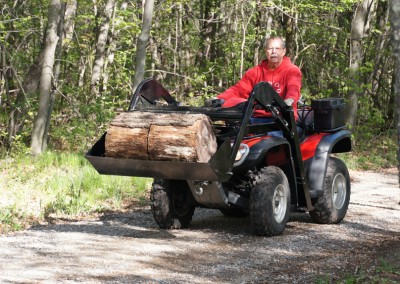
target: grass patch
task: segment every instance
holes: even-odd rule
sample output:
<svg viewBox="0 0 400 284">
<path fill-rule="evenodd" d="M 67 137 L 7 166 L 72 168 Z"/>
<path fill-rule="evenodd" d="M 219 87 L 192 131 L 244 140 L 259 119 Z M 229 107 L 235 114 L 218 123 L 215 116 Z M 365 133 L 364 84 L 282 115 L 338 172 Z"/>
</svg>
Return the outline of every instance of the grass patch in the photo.
<svg viewBox="0 0 400 284">
<path fill-rule="evenodd" d="M 362 133 L 354 134 L 352 140 L 353 146 L 352 152 L 340 154 L 338 155 L 345 163 L 349 169 L 358 170 L 367 170 L 376 171 L 387 168 L 393 168 L 397 167 L 397 140 L 395 131 L 393 130 L 375 137 Z"/>
<path fill-rule="evenodd" d="M 397 135 L 395 130 L 391 129 L 383 133 L 372 136 L 370 132 L 359 132 L 355 134 L 353 138 L 354 148 L 352 152 L 347 154 L 346 162 L 349 168 L 363 170 L 379 170 L 383 168 L 390 168 L 397 167 Z"/>
<path fill-rule="evenodd" d="M 21 212 L 21 209 L 16 209 L 16 207 L 14 206 L 6 206 L 0 210 L 0 232 L 16 231 L 22 229 L 23 227 L 21 220 L 25 219 L 24 213 Z"/>
<path fill-rule="evenodd" d="M 387 261 L 385 259 L 381 258 L 378 265 L 375 269 L 370 270 L 364 269 L 366 268 L 359 269 L 352 275 L 345 275 L 341 277 L 339 275 L 340 280 L 333 281 L 329 276 L 324 276 L 320 278 L 316 279 L 314 283 L 319 284 L 330 284 L 332 283 L 339 284 L 390 284 L 399 283 L 400 279 L 400 270 L 391 264 Z"/>
<path fill-rule="evenodd" d="M 127 177 L 100 175 L 81 154 L 52 152 L 48 151 L 37 157 L 32 157 L 28 155 L 22 155 L 15 157 L 3 157 L 0 161 L 0 201 L 0 230 L 16 230 L 24 227 L 23 217 L 38 221 L 43 220 L 50 216 L 68 216 L 72 217 L 90 213 L 121 209 L 128 204 L 146 205 L 148 192 L 151 180 L 144 178 Z"/>
</svg>

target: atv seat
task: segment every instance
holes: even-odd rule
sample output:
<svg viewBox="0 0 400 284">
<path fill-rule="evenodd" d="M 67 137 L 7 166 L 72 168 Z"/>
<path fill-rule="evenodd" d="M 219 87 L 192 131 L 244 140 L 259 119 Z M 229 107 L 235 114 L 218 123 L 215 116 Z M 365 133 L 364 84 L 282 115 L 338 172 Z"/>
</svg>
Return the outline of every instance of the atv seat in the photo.
<svg viewBox="0 0 400 284">
<path fill-rule="evenodd" d="M 250 120 L 251 124 L 255 125 L 260 124 L 261 124 L 268 125 L 266 124 L 275 125 L 274 120 L 273 118 L 251 117 Z M 296 124 L 296 127 L 299 139 L 301 143 L 304 138 L 305 138 L 303 134 L 306 134 L 304 133 L 304 129 L 302 126 L 298 121 Z M 283 132 L 280 130 L 270 130 L 266 133 L 270 136 L 283 137 Z"/>
</svg>

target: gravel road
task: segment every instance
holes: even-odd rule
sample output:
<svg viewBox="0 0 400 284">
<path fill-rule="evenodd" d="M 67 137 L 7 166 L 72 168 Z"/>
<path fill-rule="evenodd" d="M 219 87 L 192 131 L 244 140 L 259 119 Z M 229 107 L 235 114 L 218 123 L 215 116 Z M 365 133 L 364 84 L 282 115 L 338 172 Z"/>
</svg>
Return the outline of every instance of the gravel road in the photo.
<svg viewBox="0 0 400 284">
<path fill-rule="evenodd" d="M 252 236 L 250 232 L 248 218 L 237 219 L 225 217 L 217 210 L 196 209 L 190 229 L 165 231 L 157 228 L 149 208 L 140 208 L 76 222 L 59 220 L 53 224 L 33 227 L 27 230 L 0 236 L 0 283 L 224 283 L 314 283 L 319 280 L 333 282 L 349 275 L 369 274 L 379 266 L 381 256 L 400 264 L 400 193 L 396 171 L 383 173 L 363 172 L 351 172 L 352 192 L 348 214 L 340 225 L 315 225 L 306 214 L 296 214 L 291 217 L 283 235 L 270 238 Z"/>
</svg>

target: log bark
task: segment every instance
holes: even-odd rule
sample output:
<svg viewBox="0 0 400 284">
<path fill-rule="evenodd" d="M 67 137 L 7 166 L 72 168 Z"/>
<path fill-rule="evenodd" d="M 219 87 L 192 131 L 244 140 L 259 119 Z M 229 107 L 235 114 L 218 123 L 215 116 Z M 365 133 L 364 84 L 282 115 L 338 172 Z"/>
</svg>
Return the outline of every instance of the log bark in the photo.
<svg viewBox="0 0 400 284">
<path fill-rule="evenodd" d="M 208 117 L 202 114 L 164 113 L 166 114 L 143 112 L 125 112 L 120 114 L 111 122 L 106 134 L 105 145 L 105 154 L 107 157 L 162 161 L 163 160 L 207 163 L 217 149 L 216 139 Z"/>
</svg>

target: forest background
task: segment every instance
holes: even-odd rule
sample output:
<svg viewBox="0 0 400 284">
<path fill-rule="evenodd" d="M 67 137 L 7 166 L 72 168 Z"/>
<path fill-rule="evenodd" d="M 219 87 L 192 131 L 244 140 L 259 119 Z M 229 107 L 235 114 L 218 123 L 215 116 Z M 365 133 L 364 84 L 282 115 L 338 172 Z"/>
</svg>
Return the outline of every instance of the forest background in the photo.
<svg viewBox="0 0 400 284">
<path fill-rule="evenodd" d="M 235 83 L 246 71 L 264 58 L 263 43 L 267 36 L 280 35 L 286 38 L 287 54 L 303 73 L 302 100 L 308 104 L 312 98 L 341 97 L 347 101 L 347 121 L 353 135 L 354 151 L 343 158 L 350 168 L 374 169 L 396 167 L 397 140 L 395 70 L 390 20 L 391 13 L 390 2 L 381 0 L 282 1 L 184 0 L 179 1 L 65 0 L 1 0 L 0 23 L 0 171 L 8 174 L 1 184 L 3 195 L 18 190 L 19 196 L 3 206 L 9 213 L 0 213 L 3 221 L 18 216 L 28 194 L 39 202 L 39 215 L 44 216 L 60 211 L 68 213 L 94 209 L 89 196 L 103 192 L 105 201 L 116 195 L 120 205 L 131 188 L 146 187 L 146 182 L 139 179 L 124 180 L 96 175 L 82 156 L 104 132 L 116 113 L 127 109 L 132 92 L 141 78 L 154 77 L 182 103 L 200 105 Z M 41 188 L 41 194 L 24 191 L 33 188 Z M 139 198 L 136 190 L 130 197 Z M 146 28 L 151 27 L 150 34 L 146 34 Z M 24 216 L 31 214 L 24 208 Z"/>
</svg>

